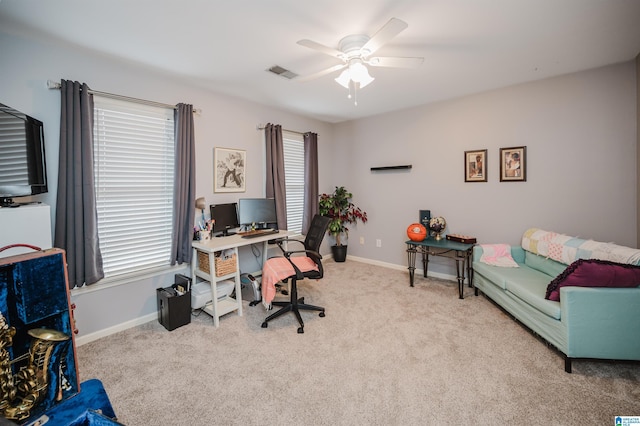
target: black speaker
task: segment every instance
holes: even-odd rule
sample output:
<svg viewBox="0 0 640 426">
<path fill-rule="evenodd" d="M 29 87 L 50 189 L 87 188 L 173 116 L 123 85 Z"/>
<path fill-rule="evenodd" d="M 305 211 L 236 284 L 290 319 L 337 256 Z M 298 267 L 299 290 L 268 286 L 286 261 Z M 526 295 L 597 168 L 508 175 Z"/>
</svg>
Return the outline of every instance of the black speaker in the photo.
<svg viewBox="0 0 640 426">
<path fill-rule="evenodd" d="M 420 210 L 419 223 L 423 225 L 428 231 L 429 227 L 429 221 L 431 217 L 430 210 Z"/>
</svg>

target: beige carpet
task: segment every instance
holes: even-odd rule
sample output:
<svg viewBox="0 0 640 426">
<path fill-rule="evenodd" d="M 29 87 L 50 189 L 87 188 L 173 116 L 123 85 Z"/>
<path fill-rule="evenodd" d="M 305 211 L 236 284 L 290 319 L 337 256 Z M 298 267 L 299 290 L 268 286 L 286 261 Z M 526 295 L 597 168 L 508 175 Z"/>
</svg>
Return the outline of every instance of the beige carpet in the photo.
<svg viewBox="0 0 640 426">
<path fill-rule="evenodd" d="M 408 273 L 351 261 L 342 264 L 327 260 L 325 278 L 317 283 L 298 285 L 307 302 L 326 307 L 326 317 L 321 318 L 315 313 L 304 312 L 305 334 L 299 334 L 292 313 L 272 322 L 266 330 L 260 326 L 266 313 L 262 306 L 249 307 L 245 301 L 243 317 L 232 313 L 222 318 L 220 328 L 214 329 L 211 318 L 203 313 L 189 324 L 169 333 L 156 321 L 78 347 L 80 379 L 98 378 L 103 382 L 119 420 L 128 425 L 270 425 L 280 424 L 319 425 L 450 425 L 467 424 L 498 425 L 614 425 L 614 415 L 640 415 L 640 364 L 574 361 L 573 374 L 564 373 L 563 358 L 482 296 L 476 298 L 468 287 L 465 300 L 458 300 L 456 283 L 441 280 L 416 278 L 416 288 L 408 287 Z"/>
</svg>

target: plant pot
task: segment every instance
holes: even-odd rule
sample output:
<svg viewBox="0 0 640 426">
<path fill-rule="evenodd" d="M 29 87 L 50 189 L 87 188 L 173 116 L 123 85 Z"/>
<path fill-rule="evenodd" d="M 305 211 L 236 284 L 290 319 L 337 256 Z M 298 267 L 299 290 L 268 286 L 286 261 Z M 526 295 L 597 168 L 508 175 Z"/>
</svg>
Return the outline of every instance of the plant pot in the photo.
<svg viewBox="0 0 640 426">
<path fill-rule="evenodd" d="M 347 254 L 347 245 L 341 245 L 339 246 L 335 245 L 331 247 L 333 255 L 333 258 L 335 262 L 345 262 Z"/>
</svg>

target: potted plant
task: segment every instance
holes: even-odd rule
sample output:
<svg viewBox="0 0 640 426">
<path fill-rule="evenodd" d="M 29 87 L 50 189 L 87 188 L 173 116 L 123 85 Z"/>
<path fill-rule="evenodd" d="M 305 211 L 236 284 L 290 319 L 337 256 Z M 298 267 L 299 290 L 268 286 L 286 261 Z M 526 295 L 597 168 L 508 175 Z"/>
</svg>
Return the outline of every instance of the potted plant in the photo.
<svg viewBox="0 0 640 426">
<path fill-rule="evenodd" d="M 332 194 L 328 194 L 324 193 L 320 195 L 319 204 L 319 214 L 331 218 L 327 231 L 335 240 L 335 245 L 332 246 L 333 257 L 336 262 L 344 262 L 346 258 L 347 244 L 343 244 L 343 236 L 348 237 L 348 229 L 347 225 L 354 224 L 359 220 L 363 223 L 367 223 L 367 213 L 363 211 L 351 202 L 352 194 L 342 186 L 336 188 Z"/>
</svg>

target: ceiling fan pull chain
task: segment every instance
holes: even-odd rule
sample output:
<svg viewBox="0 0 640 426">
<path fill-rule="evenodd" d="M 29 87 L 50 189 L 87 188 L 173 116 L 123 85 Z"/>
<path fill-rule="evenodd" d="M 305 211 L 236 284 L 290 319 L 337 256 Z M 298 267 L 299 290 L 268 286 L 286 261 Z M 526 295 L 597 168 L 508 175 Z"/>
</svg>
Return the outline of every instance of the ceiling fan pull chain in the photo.
<svg viewBox="0 0 640 426">
<path fill-rule="evenodd" d="M 354 91 L 354 106 L 356 106 L 358 105 L 357 100 L 357 91 L 359 84 L 360 83 L 354 82 L 353 81 Z"/>
</svg>

